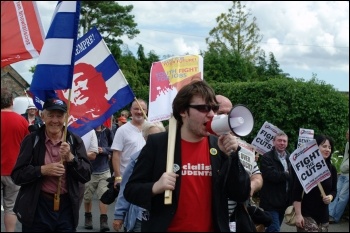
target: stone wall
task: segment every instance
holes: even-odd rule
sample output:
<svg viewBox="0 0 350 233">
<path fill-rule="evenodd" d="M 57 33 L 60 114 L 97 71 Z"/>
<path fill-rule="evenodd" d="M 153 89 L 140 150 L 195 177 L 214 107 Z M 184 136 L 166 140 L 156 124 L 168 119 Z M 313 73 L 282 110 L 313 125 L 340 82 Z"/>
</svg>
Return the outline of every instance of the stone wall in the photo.
<svg viewBox="0 0 350 233">
<path fill-rule="evenodd" d="M 1 68 L 1 87 L 6 87 L 13 92 L 13 97 L 21 96 L 25 96 L 25 94 L 24 90 L 28 90 L 30 86 L 24 78 L 13 69 L 11 65 L 4 66 L 6 67 Z"/>
</svg>

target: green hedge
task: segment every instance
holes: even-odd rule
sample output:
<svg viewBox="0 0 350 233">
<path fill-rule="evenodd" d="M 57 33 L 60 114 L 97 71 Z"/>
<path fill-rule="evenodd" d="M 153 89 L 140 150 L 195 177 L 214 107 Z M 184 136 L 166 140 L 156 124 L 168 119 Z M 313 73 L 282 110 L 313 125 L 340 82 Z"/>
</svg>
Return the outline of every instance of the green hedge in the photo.
<svg viewBox="0 0 350 233">
<path fill-rule="evenodd" d="M 254 127 L 252 132 L 243 139 L 250 143 L 257 134 L 264 122 L 266 121 L 276 126 L 285 132 L 289 137 L 289 152 L 293 152 L 297 143 L 298 136 L 300 128 L 313 129 L 316 134 L 325 134 L 333 137 L 335 144 L 335 149 L 343 153 L 345 144 L 345 133 L 348 128 L 349 110 L 349 97 L 334 89 L 333 86 L 314 80 L 306 82 L 303 80 L 284 78 L 282 79 L 272 79 L 267 81 L 255 82 L 210 83 L 217 94 L 221 94 L 229 98 L 233 104 L 242 104 L 248 107 L 251 111 L 254 117 Z M 148 101 L 149 97 L 149 88 L 145 85 L 133 90 L 138 98 L 142 98 Z"/>
<path fill-rule="evenodd" d="M 252 133 L 243 139 L 250 143 L 257 134 L 264 122 L 266 121 L 276 126 L 285 132 L 289 137 L 289 145 L 288 149 L 290 152 L 294 151 L 297 141 L 300 128 L 313 129 L 316 134 L 325 134 L 331 136 L 335 142 L 335 150 L 344 151 L 345 140 L 345 133 L 348 128 L 349 110 L 349 100 L 348 96 L 335 90 L 332 86 L 313 80 L 306 82 L 302 80 L 286 79 L 272 79 L 264 82 L 219 83 L 211 84 L 217 94 L 222 94 L 229 98 L 233 104 L 242 104 L 248 107 L 254 115 L 254 127 Z"/>
</svg>

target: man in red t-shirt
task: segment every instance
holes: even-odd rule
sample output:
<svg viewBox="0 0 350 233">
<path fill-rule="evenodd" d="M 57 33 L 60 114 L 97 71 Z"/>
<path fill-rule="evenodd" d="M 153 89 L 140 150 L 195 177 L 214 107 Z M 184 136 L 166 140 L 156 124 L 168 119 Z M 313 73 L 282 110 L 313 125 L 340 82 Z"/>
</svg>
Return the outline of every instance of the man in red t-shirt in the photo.
<svg viewBox="0 0 350 233">
<path fill-rule="evenodd" d="M 17 218 L 13 210 L 14 204 L 20 187 L 14 184 L 10 176 L 17 159 L 19 153 L 20 145 L 24 137 L 29 133 L 27 120 L 25 118 L 13 111 L 13 97 L 11 92 L 5 88 L 1 88 L 1 180 L 2 198 L 4 205 L 4 223 L 6 232 L 14 232 Z"/>
<path fill-rule="evenodd" d="M 172 103 L 173 115 L 177 122 L 177 129 L 169 128 L 169 132 L 177 131 L 174 140 L 174 162 L 172 171 L 166 172 L 168 138 L 172 139 L 166 132 L 149 135 L 146 144 L 141 151 L 136 164 L 123 193 L 127 201 L 146 209 L 142 217 L 142 231 L 149 232 L 155 231 L 168 232 L 230 232 L 229 224 L 227 198 L 239 202 L 243 202 L 249 198 L 250 188 L 249 176 L 240 162 L 238 155 L 239 147 L 236 138 L 230 134 L 221 135 L 218 137 L 209 133 L 206 126 L 212 119 L 219 106 L 212 88 L 203 81 L 194 81 L 180 89 Z M 165 190 L 172 190 L 172 202 L 165 204 Z"/>
</svg>

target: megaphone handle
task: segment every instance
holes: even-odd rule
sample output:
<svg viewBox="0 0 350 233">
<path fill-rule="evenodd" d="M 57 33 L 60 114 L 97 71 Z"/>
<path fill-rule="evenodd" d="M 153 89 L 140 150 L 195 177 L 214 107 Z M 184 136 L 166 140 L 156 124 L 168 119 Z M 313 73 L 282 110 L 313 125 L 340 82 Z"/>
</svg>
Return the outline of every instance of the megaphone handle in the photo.
<svg viewBox="0 0 350 233">
<path fill-rule="evenodd" d="M 176 119 L 172 116 L 169 120 L 168 137 L 167 159 L 166 170 L 166 172 L 171 172 L 173 171 L 174 159 L 175 141 L 176 139 L 176 127 L 177 123 Z M 164 200 L 164 204 L 166 204 L 167 205 L 172 203 L 172 191 L 170 190 L 166 190 L 165 193 Z"/>
</svg>

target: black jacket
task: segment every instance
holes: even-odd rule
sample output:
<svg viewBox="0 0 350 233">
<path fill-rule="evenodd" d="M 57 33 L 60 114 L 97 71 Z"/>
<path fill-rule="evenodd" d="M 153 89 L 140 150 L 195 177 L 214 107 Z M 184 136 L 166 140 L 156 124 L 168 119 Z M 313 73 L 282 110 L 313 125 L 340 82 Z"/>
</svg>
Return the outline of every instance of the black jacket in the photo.
<svg viewBox="0 0 350 233">
<path fill-rule="evenodd" d="M 177 172 L 179 176 L 177 179 L 175 189 L 172 193 L 172 204 L 164 205 L 164 193 L 159 195 L 152 195 L 152 186 L 162 175 L 166 171 L 168 132 L 149 135 L 146 144 L 141 151 L 137 162 L 126 186 L 124 191 L 124 195 L 127 201 L 144 208 L 150 211 L 149 221 L 142 221 L 142 230 L 147 232 L 156 231 L 166 232 L 176 211 L 180 192 L 181 175 L 181 171 Z M 217 143 L 217 137 L 209 135 L 209 144 L 210 148 L 216 148 L 218 153 L 215 155 L 210 155 L 212 170 L 212 198 L 213 213 L 212 213 L 215 231 L 229 232 L 229 223 L 227 199 L 229 197 L 235 201 L 242 202 L 248 199 L 250 191 L 250 179 L 248 174 L 242 165 L 238 157 L 238 153 L 234 153 L 229 157 L 219 150 Z M 181 165 L 181 136 L 179 130 L 176 137 L 174 159 L 174 164 Z"/>
<path fill-rule="evenodd" d="M 290 163 L 289 158 L 290 154 L 286 151 L 287 155 L 286 160 L 288 167 L 289 173 L 286 173 L 282 164 L 278 157 L 277 151 L 273 148 L 272 150 L 266 153 L 261 157 L 260 170 L 264 181 L 263 186 L 259 193 L 260 193 L 260 201 L 259 206 L 266 211 L 277 211 L 283 213 L 288 206 L 292 204 L 291 197 L 292 192 L 291 192 L 293 181 L 293 177 L 292 173 L 293 169 Z M 288 184 L 288 190 L 286 189 Z"/>
<path fill-rule="evenodd" d="M 28 135 L 23 139 L 17 161 L 11 175 L 11 177 L 15 184 L 21 186 L 14 207 L 14 211 L 16 214 L 19 221 L 25 225 L 31 226 L 32 224 L 41 190 L 43 176 L 41 176 L 41 165 L 44 165 L 46 147 L 45 144 L 45 124 L 39 130 Z M 91 165 L 89 161 L 83 141 L 80 137 L 68 131 L 67 134 L 67 141 L 71 146 L 71 153 L 77 158 L 77 162 L 70 165 L 66 165 L 67 179 L 67 187 L 72 206 L 74 218 L 74 224 L 77 225 L 79 216 L 79 182 L 84 183 L 88 182 L 91 178 Z M 39 140 L 35 143 L 35 139 L 37 135 Z"/>
<path fill-rule="evenodd" d="M 328 223 L 329 219 L 329 212 L 328 208 L 329 205 L 324 203 L 322 199 L 322 195 L 319 188 L 317 186 L 311 189 L 309 193 L 303 195 L 303 187 L 297 177 L 297 174 L 293 170 L 293 177 L 295 177 L 296 182 L 294 182 L 293 191 L 293 202 L 296 201 L 301 202 L 301 210 L 303 217 L 312 217 L 318 224 L 323 223 Z M 326 195 L 331 195 L 336 198 L 337 190 L 337 171 L 334 165 L 331 164 L 331 157 L 328 157 L 325 161 L 327 166 L 331 173 L 331 176 L 320 183 Z"/>
</svg>

